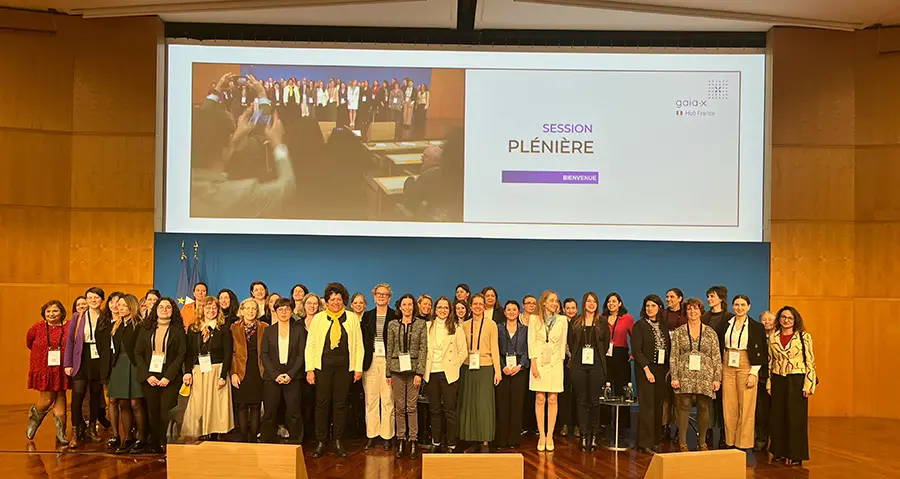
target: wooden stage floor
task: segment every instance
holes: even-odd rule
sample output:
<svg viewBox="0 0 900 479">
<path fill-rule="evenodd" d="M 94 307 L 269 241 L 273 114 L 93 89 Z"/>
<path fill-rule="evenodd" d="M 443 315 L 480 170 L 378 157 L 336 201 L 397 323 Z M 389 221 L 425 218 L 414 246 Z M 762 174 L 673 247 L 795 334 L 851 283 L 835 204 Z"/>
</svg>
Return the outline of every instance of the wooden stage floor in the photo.
<svg viewBox="0 0 900 479">
<path fill-rule="evenodd" d="M 811 461 L 806 461 L 803 468 L 793 468 L 780 464 L 771 464 L 764 454 L 748 455 L 747 477 L 769 479 L 808 478 L 821 479 L 868 479 L 900 477 L 900 454 L 896 453 L 893 440 L 900 435 L 900 420 L 830 418 L 811 418 L 810 425 Z M 0 407 L 0 479 L 12 479 L 34 477 L 59 478 L 123 479 L 127 478 L 156 479 L 167 477 L 165 460 L 157 456 L 126 457 L 103 454 L 99 444 L 74 452 L 60 452 L 55 449 L 52 420 L 48 417 L 33 443 L 26 441 L 24 434 L 27 417 L 27 406 L 15 407 Z M 529 479 L 546 479 L 607 478 L 642 479 L 651 458 L 631 450 L 617 454 L 607 450 L 586 455 L 579 451 L 574 440 L 556 437 L 556 450 L 552 453 L 538 453 L 535 448 L 536 438 L 528 437 L 520 450 L 525 456 L 525 477 Z M 331 454 L 317 460 L 310 458 L 312 444 L 306 444 L 306 461 L 310 478 L 316 479 L 339 478 L 366 479 L 405 479 L 421 477 L 421 461 L 398 460 L 380 447 L 370 451 L 363 451 L 361 441 L 349 441 L 348 446 L 349 457 L 341 461 Z"/>
</svg>

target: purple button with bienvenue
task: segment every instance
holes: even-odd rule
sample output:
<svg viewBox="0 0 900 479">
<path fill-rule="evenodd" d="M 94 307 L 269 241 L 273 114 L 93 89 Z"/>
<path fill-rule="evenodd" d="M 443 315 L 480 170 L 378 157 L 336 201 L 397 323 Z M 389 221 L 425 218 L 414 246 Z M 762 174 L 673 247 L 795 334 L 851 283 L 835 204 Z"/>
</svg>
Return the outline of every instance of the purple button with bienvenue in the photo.
<svg viewBox="0 0 900 479">
<path fill-rule="evenodd" d="M 502 172 L 502 183 L 554 184 L 598 184 L 599 172 L 557 171 L 528 171 L 506 170 Z"/>
</svg>

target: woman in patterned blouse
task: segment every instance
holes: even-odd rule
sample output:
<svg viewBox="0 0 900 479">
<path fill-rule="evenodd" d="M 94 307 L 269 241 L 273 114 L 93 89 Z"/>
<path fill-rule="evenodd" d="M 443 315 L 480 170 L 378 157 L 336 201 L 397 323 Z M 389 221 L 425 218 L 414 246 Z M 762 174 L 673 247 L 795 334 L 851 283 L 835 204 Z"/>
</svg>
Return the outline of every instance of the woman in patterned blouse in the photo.
<svg viewBox="0 0 900 479">
<path fill-rule="evenodd" d="M 684 452 L 688 451 L 686 440 L 689 413 L 693 402 L 696 401 L 698 414 L 698 442 L 700 451 L 709 450 L 705 440 L 710 418 L 709 414 L 710 404 L 721 384 L 722 374 L 722 363 L 717 336 L 713 329 L 702 324 L 701 319 L 704 308 L 702 302 L 696 298 L 689 298 L 685 302 L 688 323 L 675 330 L 671 343 L 671 383 L 676 395 L 677 417 L 680 451 Z"/>
<path fill-rule="evenodd" d="M 771 397 L 770 435 L 771 439 L 770 450 L 776 461 L 782 460 L 791 465 L 802 466 L 802 460 L 809 460 L 808 443 L 808 398 L 814 394 L 818 383 L 811 336 L 804 331 L 803 321 L 798 311 L 790 306 L 783 306 L 776 315 L 778 322 L 775 330 L 769 337 L 769 378 L 767 389 Z"/>
</svg>

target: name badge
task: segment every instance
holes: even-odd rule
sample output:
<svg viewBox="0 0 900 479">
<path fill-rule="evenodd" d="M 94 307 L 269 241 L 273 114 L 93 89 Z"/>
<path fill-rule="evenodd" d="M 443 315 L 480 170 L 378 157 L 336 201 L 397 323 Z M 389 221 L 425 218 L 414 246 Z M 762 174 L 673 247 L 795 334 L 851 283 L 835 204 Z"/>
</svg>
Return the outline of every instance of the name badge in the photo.
<svg viewBox="0 0 900 479">
<path fill-rule="evenodd" d="M 367 101 L 365 96 L 362 97 L 362 102 L 366 102 Z"/>
<path fill-rule="evenodd" d="M 199 367 L 201 373 L 207 373 L 212 372 L 212 366 L 211 359 L 210 355 L 200 355 L 199 358 Z"/>
<path fill-rule="evenodd" d="M 594 365 L 594 354 L 593 347 L 589 346 L 585 346 L 582 351 L 582 365 Z"/>
<path fill-rule="evenodd" d="M 90 358 L 93 359 L 98 359 L 100 358 L 99 351 L 97 347 L 96 343 L 92 343 L 88 346 L 90 346 Z"/>
<path fill-rule="evenodd" d="M 475 370 L 480 369 L 480 353 L 476 352 L 469 354 L 469 370 Z"/>
<path fill-rule="evenodd" d="M 394 98 L 393 101 L 394 104 L 397 104 L 398 103 L 398 99 L 396 98 Z"/>
<path fill-rule="evenodd" d="M 385 348 L 384 343 L 380 341 L 376 341 L 375 346 L 375 355 L 379 357 L 384 357 L 385 355 Z"/>
<path fill-rule="evenodd" d="M 613 347 L 614 347 L 613 343 L 610 343 L 606 354 L 607 357 L 612 357 L 613 355 Z"/>
<path fill-rule="evenodd" d="M 505 361 L 506 367 L 510 369 L 512 369 L 518 366 L 517 356 L 515 355 L 507 355 Z"/>
<path fill-rule="evenodd" d="M 314 102 L 313 98 L 310 98 L 309 101 L 310 105 L 311 104 Z"/>
<path fill-rule="evenodd" d="M 60 366 L 61 362 L 61 351 L 57 350 L 49 350 L 48 353 L 47 366 Z"/>
<path fill-rule="evenodd" d="M 552 354 L 549 348 L 546 347 L 542 349 L 541 354 L 541 363 L 542 365 L 546 365 L 550 364 L 552 358 Z"/>
<path fill-rule="evenodd" d="M 411 363 L 411 358 L 409 354 L 402 354 L 399 356 L 400 370 L 402 372 L 407 372 L 412 370 Z"/>
<path fill-rule="evenodd" d="M 701 371 L 701 356 L 698 354 L 691 354 L 689 358 L 689 370 L 694 371 Z"/>
<path fill-rule="evenodd" d="M 154 373 L 162 373 L 165 357 L 163 354 L 153 354 L 150 363 L 149 368 L 149 372 Z"/>
<path fill-rule="evenodd" d="M 115 347 L 115 343 L 113 338 L 111 338 L 111 344 L 110 342 L 111 352 L 114 354 L 116 350 Z"/>
<path fill-rule="evenodd" d="M 342 104 L 343 104 L 347 101 L 346 100 L 342 98 L 340 102 Z"/>
<path fill-rule="evenodd" d="M 660 365 L 665 364 L 666 353 L 666 349 L 659 349 L 661 350 L 657 350 L 657 359 L 656 363 Z"/>
<path fill-rule="evenodd" d="M 740 366 L 740 353 L 737 351 L 728 351 L 728 366 L 736 368 Z"/>
</svg>

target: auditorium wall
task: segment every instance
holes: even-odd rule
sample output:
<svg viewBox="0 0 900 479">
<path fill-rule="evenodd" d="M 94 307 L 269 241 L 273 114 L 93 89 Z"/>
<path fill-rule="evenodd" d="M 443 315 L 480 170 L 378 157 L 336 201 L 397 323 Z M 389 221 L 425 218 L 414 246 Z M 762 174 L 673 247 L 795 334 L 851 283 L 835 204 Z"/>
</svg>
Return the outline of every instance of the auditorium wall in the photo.
<svg viewBox="0 0 900 479">
<path fill-rule="evenodd" d="M 900 58 L 887 47 L 900 41 L 900 29 L 836 32 L 794 28 L 776 28 L 769 33 L 768 46 L 774 73 L 772 87 L 771 306 L 791 304 L 799 309 L 814 340 L 821 383 L 815 397 L 809 402 L 812 416 L 854 416 L 900 418 L 900 412 L 891 402 L 898 389 L 890 380 L 892 357 L 900 334 L 900 324 L 892 316 L 900 304 L 896 279 L 900 274 L 900 191 L 895 185 L 900 169 Z"/>
<path fill-rule="evenodd" d="M 154 157 L 156 126 L 156 49 L 162 37 L 162 23 L 156 18 L 88 20 L 67 16 L 5 10 L 0 38 L 0 65 L 17 80 L 0 90 L 0 292 L 0 350 L 11 353 L 0 372 L 0 404 L 24 404 L 37 397 L 27 389 L 28 352 L 23 343 L 27 329 L 40 318 L 40 306 L 51 298 L 61 299 L 69 310 L 73 298 L 95 283 L 107 291 L 120 290 L 142 295 L 153 282 Z"/>
</svg>

